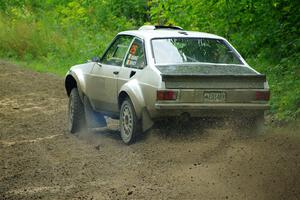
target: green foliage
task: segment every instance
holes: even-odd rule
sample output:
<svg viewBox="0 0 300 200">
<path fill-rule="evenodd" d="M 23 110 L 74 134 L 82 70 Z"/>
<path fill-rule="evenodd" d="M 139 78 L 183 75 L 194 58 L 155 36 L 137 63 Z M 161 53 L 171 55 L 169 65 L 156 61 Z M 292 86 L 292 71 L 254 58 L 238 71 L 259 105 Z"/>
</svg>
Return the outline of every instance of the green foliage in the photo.
<svg viewBox="0 0 300 200">
<path fill-rule="evenodd" d="M 136 28 L 146 23 L 171 25 L 177 25 L 189 30 L 208 32 L 223 36 L 233 43 L 250 64 L 260 72 L 267 74 L 272 93 L 271 110 L 279 120 L 291 120 L 300 116 L 300 14 L 300 4 L 294 0 L 150 0 L 133 0 L 129 1 L 109 0 L 47 0 L 43 1 L 33 0 L 12 0 L 0 2 L 0 57 L 27 62 L 29 66 L 40 71 L 49 71 L 63 74 L 72 65 L 83 62 L 88 59 L 101 54 L 108 43 L 117 32 Z"/>
<path fill-rule="evenodd" d="M 130 17 L 136 17 L 140 16 L 141 21 L 143 16 L 138 12 L 133 16 L 116 16 L 122 14 L 117 10 L 113 10 L 113 1 L 109 2 L 105 0 L 100 1 L 82 0 L 66 0 L 62 1 L 54 0 L 41 1 L 25 0 L 12 0 L 0 5 L 0 56 L 6 58 L 15 59 L 27 62 L 31 67 L 40 71 L 50 71 L 64 74 L 70 66 L 76 64 L 84 62 L 92 57 L 100 55 L 118 31 L 135 28 L 135 21 Z M 126 8 L 124 3 L 119 3 L 119 8 Z M 143 12 L 138 7 L 134 7 L 140 12 Z"/>
</svg>

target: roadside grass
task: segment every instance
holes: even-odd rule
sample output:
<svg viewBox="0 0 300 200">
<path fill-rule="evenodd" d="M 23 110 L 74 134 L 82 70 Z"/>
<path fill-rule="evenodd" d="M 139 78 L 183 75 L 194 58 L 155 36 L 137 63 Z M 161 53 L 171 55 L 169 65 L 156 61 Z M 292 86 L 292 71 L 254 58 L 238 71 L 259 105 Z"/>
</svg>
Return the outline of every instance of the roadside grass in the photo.
<svg viewBox="0 0 300 200">
<path fill-rule="evenodd" d="M 70 27 L 66 28 L 53 24 L 48 24 L 47 21 L 42 21 L 34 22 L 23 19 L 16 19 L 0 16 L 0 58 L 29 68 L 41 72 L 48 72 L 60 75 L 64 75 L 70 67 L 76 64 L 83 63 L 95 56 L 100 56 L 114 35 L 114 32 L 102 31 L 95 33 L 91 32 L 84 27 Z"/>
</svg>

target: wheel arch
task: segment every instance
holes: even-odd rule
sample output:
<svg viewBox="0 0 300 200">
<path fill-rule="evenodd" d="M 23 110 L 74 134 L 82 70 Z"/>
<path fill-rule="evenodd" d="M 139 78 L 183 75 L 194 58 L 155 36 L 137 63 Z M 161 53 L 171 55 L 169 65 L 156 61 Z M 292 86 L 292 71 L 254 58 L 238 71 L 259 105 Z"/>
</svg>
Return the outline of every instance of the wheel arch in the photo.
<svg viewBox="0 0 300 200">
<path fill-rule="evenodd" d="M 142 115 L 142 111 L 145 106 L 145 103 L 143 95 L 139 85 L 134 82 L 128 82 L 127 84 L 123 85 L 123 86 L 120 91 L 118 97 L 118 105 L 120 110 L 122 103 L 126 98 L 130 98 L 134 107 L 137 117 L 140 119 Z"/>
<path fill-rule="evenodd" d="M 145 131 L 151 128 L 154 124 L 147 110 L 145 102 L 142 91 L 139 85 L 136 81 L 131 81 L 122 86 L 122 87 L 119 93 L 118 98 L 119 110 L 121 107 L 122 103 L 126 98 L 130 98 L 134 107 L 137 117 L 142 123 L 142 127 L 143 131 Z"/>
<path fill-rule="evenodd" d="M 70 96 L 71 91 L 73 88 L 77 88 L 77 82 L 75 78 L 71 75 L 67 75 L 65 79 L 65 88 L 68 96 Z"/>
<path fill-rule="evenodd" d="M 80 76 L 78 77 L 76 73 L 72 71 L 71 71 L 66 75 L 65 80 L 65 89 L 68 96 L 70 96 L 71 91 L 73 88 L 77 88 L 80 96 L 81 100 L 83 100 L 84 92 L 85 94 L 84 88 L 85 90 L 85 86 L 84 81 L 82 76 L 80 80 Z"/>
<path fill-rule="evenodd" d="M 121 91 L 119 95 L 118 96 L 118 108 L 120 109 L 124 100 L 127 98 L 131 98 L 130 97 L 126 91 Z"/>
<path fill-rule="evenodd" d="M 118 97 L 118 106 L 120 111 L 123 101 L 126 100 L 128 98 L 130 99 L 132 103 L 136 113 L 137 117 L 140 119 L 142 115 L 141 110 L 142 112 L 142 107 L 135 96 L 126 91 L 121 91 Z"/>
</svg>

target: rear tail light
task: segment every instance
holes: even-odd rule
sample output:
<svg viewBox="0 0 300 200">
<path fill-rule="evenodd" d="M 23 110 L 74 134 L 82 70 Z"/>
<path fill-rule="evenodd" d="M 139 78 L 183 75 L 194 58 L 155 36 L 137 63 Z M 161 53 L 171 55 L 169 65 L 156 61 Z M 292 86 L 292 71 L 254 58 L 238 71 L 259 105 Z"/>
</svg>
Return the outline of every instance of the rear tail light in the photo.
<svg viewBox="0 0 300 200">
<path fill-rule="evenodd" d="M 175 91 L 162 90 L 158 90 L 157 93 L 157 100 L 176 100 L 177 98 L 177 92 Z"/>
<path fill-rule="evenodd" d="M 256 100 L 265 100 L 266 101 L 270 99 L 270 91 L 257 91 L 256 94 Z"/>
</svg>

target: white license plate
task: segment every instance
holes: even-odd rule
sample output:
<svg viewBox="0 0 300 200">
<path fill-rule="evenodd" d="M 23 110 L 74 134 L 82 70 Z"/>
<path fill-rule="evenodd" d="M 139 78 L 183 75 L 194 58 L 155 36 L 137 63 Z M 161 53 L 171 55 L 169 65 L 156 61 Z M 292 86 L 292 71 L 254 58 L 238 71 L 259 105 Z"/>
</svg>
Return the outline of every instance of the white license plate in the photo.
<svg viewBox="0 0 300 200">
<path fill-rule="evenodd" d="M 225 102 L 226 97 L 225 92 L 204 92 L 204 102 Z"/>
</svg>

